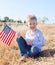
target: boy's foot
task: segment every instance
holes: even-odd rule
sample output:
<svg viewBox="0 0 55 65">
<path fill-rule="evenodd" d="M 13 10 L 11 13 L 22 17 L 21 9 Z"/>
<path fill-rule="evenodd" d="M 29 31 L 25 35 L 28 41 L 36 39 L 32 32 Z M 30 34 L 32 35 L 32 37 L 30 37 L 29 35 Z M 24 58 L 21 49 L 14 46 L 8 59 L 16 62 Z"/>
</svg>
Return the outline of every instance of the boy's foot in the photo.
<svg viewBox="0 0 55 65">
<path fill-rule="evenodd" d="M 26 61 L 28 57 L 28 55 L 23 55 L 21 59 L 20 57 L 20 61 L 22 61 L 26 62 Z"/>
</svg>

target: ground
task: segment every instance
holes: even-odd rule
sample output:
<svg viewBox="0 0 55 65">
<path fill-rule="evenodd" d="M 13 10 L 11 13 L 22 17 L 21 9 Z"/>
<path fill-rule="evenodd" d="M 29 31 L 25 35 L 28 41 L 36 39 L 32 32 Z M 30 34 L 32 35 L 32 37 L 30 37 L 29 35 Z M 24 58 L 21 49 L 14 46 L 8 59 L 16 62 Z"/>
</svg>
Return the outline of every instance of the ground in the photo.
<svg viewBox="0 0 55 65">
<path fill-rule="evenodd" d="M 53 24 L 42 24 L 40 25 L 39 23 L 38 28 L 43 32 L 44 38 L 45 36 L 45 41 L 46 43 L 44 47 L 42 48 L 43 52 L 42 52 L 40 57 L 34 59 L 32 58 L 28 58 L 26 62 L 22 62 L 19 60 L 21 57 L 19 49 L 16 41 L 15 41 L 17 37 L 16 35 L 15 37 L 11 43 L 10 46 L 9 46 L 5 44 L 1 41 L 0 42 L 0 65 L 55 65 L 55 25 Z M 25 37 L 25 33 L 27 30 L 27 28 L 24 24 L 20 25 L 21 24 L 17 25 L 16 23 L 15 28 L 13 24 L 12 27 L 16 32 L 20 32 L 21 33 L 23 37 Z M 0 31 L 1 31 L 1 30 L 0 29 Z"/>
</svg>

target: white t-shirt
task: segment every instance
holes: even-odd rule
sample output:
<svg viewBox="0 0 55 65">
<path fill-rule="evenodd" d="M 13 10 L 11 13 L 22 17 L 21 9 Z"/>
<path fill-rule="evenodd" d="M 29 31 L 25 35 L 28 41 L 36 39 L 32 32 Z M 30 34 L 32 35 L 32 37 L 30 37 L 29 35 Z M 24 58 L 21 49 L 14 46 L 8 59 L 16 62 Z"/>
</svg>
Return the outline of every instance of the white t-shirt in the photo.
<svg viewBox="0 0 55 65">
<path fill-rule="evenodd" d="M 37 46 L 40 50 L 42 46 L 45 45 L 45 41 L 42 33 L 39 29 L 36 29 L 35 32 L 31 33 L 31 31 L 30 30 L 26 32 L 25 39 L 28 41 L 32 40 L 33 42 L 33 46 Z"/>
</svg>

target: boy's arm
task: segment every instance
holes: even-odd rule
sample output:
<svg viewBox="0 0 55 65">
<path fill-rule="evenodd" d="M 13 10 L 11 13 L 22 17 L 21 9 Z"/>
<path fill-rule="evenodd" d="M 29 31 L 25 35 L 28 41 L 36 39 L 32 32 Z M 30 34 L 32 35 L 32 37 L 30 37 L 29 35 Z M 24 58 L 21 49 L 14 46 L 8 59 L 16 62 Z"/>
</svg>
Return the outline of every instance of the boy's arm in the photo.
<svg viewBox="0 0 55 65">
<path fill-rule="evenodd" d="M 29 40 L 26 39 L 27 45 L 31 45 L 32 46 L 33 45 L 33 41 Z"/>
<path fill-rule="evenodd" d="M 45 40 L 42 32 L 39 32 L 38 40 L 35 41 L 35 45 L 42 46 L 46 45 L 45 44 Z"/>
<path fill-rule="evenodd" d="M 40 45 L 40 46 L 44 46 L 45 44 L 45 40 L 43 34 L 41 33 L 38 40 Z"/>
</svg>

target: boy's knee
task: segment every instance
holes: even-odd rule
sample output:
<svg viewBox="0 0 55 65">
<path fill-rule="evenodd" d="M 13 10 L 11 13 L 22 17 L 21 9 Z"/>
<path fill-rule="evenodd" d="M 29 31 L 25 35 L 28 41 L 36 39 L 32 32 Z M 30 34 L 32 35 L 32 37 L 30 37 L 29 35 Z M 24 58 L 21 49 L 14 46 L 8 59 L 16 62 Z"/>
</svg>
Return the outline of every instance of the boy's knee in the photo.
<svg viewBox="0 0 55 65">
<path fill-rule="evenodd" d="M 34 48 L 34 46 L 31 48 L 31 52 L 34 54 L 38 54 L 39 52 L 39 48 L 35 46 Z"/>
</svg>

